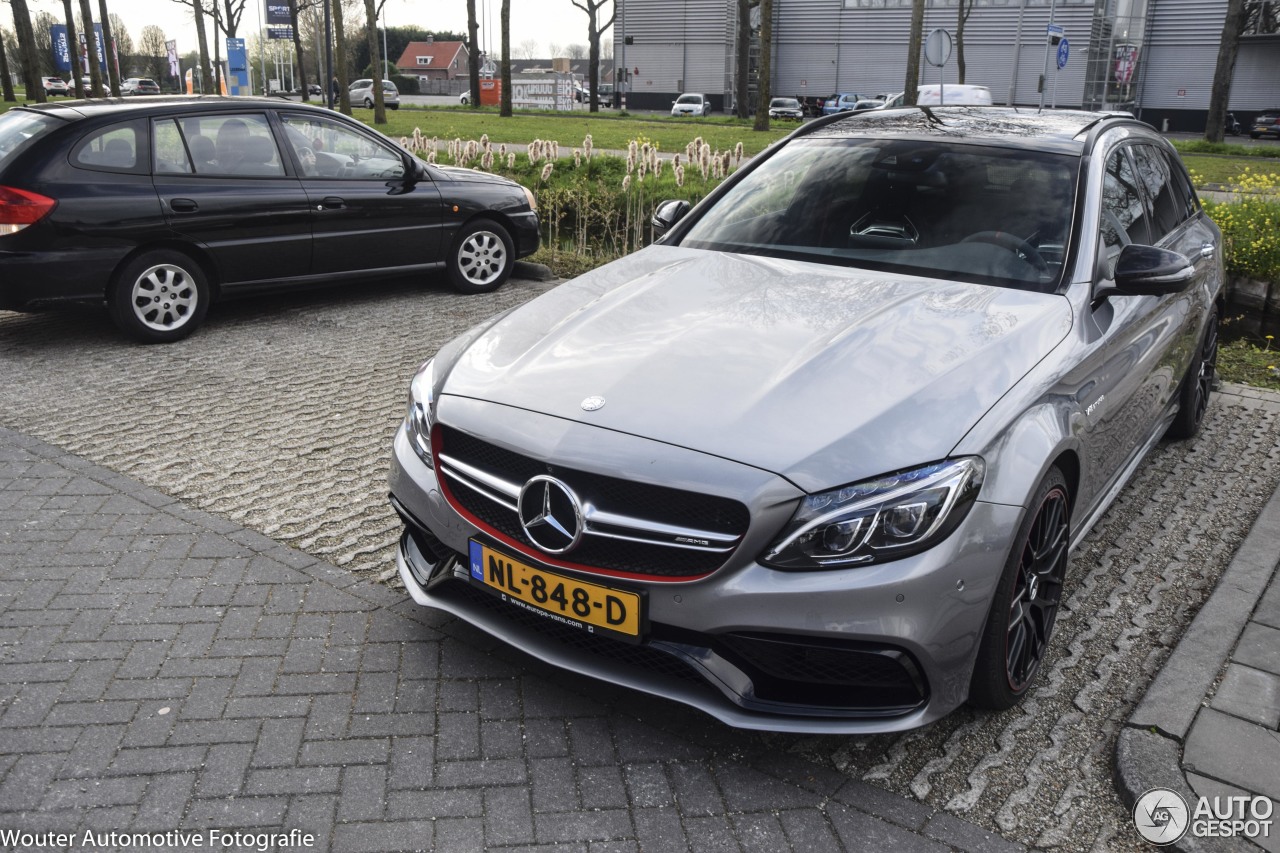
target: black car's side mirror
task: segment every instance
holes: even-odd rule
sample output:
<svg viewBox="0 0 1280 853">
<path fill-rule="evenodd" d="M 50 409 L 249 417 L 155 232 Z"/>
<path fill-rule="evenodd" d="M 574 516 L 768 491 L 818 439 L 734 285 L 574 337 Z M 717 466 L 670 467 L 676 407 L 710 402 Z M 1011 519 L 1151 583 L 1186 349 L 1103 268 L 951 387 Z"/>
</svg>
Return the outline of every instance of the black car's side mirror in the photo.
<svg viewBox="0 0 1280 853">
<path fill-rule="evenodd" d="M 1179 253 L 1157 247 L 1135 244 L 1131 244 L 1123 247 L 1117 260 L 1114 275 L 1115 289 L 1123 294 L 1160 296 L 1183 291 L 1195 279 L 1195 269 L 1189 260 Z"/>
<path fill-rule="evenodd" d="M 656 209 L 651 220 L 655 239 L 661 237 L 682 218 L 686 215 L 691 208 L 690 202 L 683 200 L 667 200 L 660 203 Z"/>
</svg>

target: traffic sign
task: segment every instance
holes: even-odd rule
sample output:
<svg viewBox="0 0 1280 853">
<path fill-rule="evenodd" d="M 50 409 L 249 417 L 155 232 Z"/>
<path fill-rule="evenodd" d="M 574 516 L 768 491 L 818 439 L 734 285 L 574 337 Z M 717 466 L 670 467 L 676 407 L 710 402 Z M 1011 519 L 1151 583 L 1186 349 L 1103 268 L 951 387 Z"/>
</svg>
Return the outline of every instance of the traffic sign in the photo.
<svg viewBox="0 0 1280 853">
<path fill-rule="evenodd" d="M 1065 31 L 1062 26 L 1050 23 L 1046 27 L 1046 34 L 1050 36 L 1056 35 L 1061 36 L 1065 36 Z"/>
<path fill-rule="evenodd" d="M 1064 37 L 1058 45 L 1057 58 L 1057 68 L 1060 70 L 1066 67 L 1069 57 L 1069 41 Z"/>
</svg>

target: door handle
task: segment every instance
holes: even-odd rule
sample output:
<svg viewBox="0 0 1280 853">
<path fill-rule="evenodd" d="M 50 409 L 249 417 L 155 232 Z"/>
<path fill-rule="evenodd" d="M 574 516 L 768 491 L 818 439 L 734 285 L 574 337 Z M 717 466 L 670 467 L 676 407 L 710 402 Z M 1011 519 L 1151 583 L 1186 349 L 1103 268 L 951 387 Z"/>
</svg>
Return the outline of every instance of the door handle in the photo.
<svg viewBox="0 0 1280 853">
<path fill-rule="evenodd" d="M 346 207 L 344 198 L 331 196 L 324 198 L 318 206 L 318 210 L 333 209 L 342 209 Z"/>
<path fill-rule="evenodd" d="M 170 200 L 170 208 L 175 212 L 183 213 L 194 212 L 198 210 L 198 205 L 193 199 L 185 198 L 175 198 Z"/>
<path fill-rule="evenodd" d="M 1210 258 L 1214 255 L 1215 249 L 1214 244 L 1210 242 L 1205 242 L 1200 249 L 1200 256 L 1203 258 Z"/>
</svg>

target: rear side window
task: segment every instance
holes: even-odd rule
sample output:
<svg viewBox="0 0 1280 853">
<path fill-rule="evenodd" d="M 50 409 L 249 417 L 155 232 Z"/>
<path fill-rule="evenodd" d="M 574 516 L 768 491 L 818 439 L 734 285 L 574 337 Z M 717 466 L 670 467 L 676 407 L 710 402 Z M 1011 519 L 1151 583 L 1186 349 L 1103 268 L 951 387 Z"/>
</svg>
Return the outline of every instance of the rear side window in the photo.
<svg viewBox="0 0 1280 853">
<path fill-rule="evenodd" d="M 42 114 L 16 109 L 0 114 L 0 169 L 22 151 L 63 123 L 62 121 Z"/>
<path fill-rule="evenodd" d="M 232 114 L 194 117 L 156 122 L 156 172 L 163 174 L 228 175 L 243 176 L 282 176 L 284 172 L 283 162 L 266 117 L 260 114 Z"/>
<path fill-rule="evenodd" d="M 82 139 L 72 151 L 71 162 L 78 167 L 101 171 L 146 172 L 145 153 L 146 125 L 140 119 L 110 126 L 93 132 Z"/>
</svg>

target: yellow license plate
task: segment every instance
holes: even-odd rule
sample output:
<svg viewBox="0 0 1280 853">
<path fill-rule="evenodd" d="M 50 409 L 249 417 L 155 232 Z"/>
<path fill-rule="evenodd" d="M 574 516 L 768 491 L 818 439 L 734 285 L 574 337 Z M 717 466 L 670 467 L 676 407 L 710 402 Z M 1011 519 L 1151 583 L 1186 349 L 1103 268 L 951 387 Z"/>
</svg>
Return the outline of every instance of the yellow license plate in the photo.
<svg viewBox="0 0 1280 853">
<path fill-rule="evenodd" d="M 599 629 L 631 639 L 638 639 L 643 621 L 641 596 L 635 593 L 581 581 L 521 562 L 473 540 L 470 544 L 470 572 L 472 579 L 516 605 L 525 607 L 562 623 L 594 633 Z"/>
</svg>

